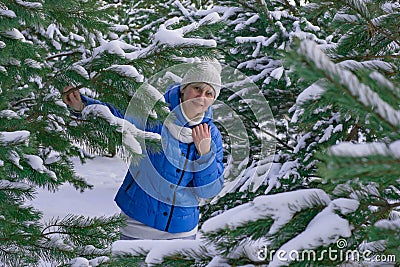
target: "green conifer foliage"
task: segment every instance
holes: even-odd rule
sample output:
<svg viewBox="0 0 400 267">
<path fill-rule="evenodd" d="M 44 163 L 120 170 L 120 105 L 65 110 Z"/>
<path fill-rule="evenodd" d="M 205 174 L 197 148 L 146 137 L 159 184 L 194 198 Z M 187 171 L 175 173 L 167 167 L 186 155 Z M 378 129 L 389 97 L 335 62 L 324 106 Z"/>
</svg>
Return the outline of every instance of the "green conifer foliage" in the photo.
<svg viewBox="0 0 400 267">
<path fill-rule="evenodd" d="M 78 255 L 86 255 L 91 257 L 104 254 L 109 248 L 109 243 L 117 237 L 116 227 L 123 221 L 118 217 L 104 218 L 87 218 L 72 216 L 62 219 L 55 219 L 49 222 L 42 222 L 42 213 L 27 205 L 26 201 L 35 197 L 36 188 L 41 187 L 54 191 L 62 184 L 68 182 L 80 191 L 92 187 L 74 173 L 69 156 L 84 156 L 78 146 L 72 144 L 73 136 L 67 129 L 67 125 L 77 119 L 72 119 L 61 104 L 59 90 L 64 87 L 56 81 L 69 63 L 62 64 L 57 60 L 63 56 L 59 54 L 72 55 L 84 50 L 84 37 L 77 35 L 90 32 L 108 30 L 109 24 L 105 22 L 111 14 L 112 10 L 100 9 L 99 1 L 38 1 L 34 2 L 16 1 L 0 1 L 0 8 L 0 150 L 1 154 L 0 158 L 0 241 L 0 263 L 5 266 L 23 266 L 36 265 L 40 259 L 56 262 L 64 262 Z M 71 73 L 69 82 L 77 78 Z M 102 145 L 92 145 L 94 149 Z M 58 32 L 51 32 L 55 27 Z"/>
<path fill-rule="evenodd" d="M 309 155 L 305 154 L 298 155 L 298 142 L 301 137 L 296 130 L 290 127 L 289 109 L 295 104 L 296 98 L 304 81 L 301 77 L 294 75 L 290 67 L 284 65 L 283 59 L 295 39 L 310 39 L 320 43 L 326 43 L 324 31 L 317 27 L 313 26 L 311 22 L 300 14 L 299 5 L 292 5 L 285 1 L 215 1 L 213 7 L 208 12 L 217 11 L 226 21 L 226 29 L 216 36 L 225 61 L 229 65 L 239 70 L 258 86 L 259 91 L 268 102 L 274 119 L 265 117 L 263 122 L 257 119 L 246 103 L 246 97 L 251 99 L 251 95 L 239 97 L 228 90 L 223 91 L 220 98 L 226 103 L 233 108 L 245 125 L 249 137 L 250 149 L 249 163 L 244 166 L 246 170 L 237 177 L 237 185 L 215 205 L 205 207 L 210 211 L 203 217 L 204 221 L 212 214 L 216 214 L 222 210 L 244 203 L 261 194 L 283 192 L 301 188 L 308 187 L 310 182 L 307 176 L 312 176 L 310 170 L 314 165 Z M 261 153 L 261 144 L 265 138 L 273 139 L 277 150 L 270 149 L 268 156 Z M 271 131 L 267 123 L 272 121 L 275 125 L 276 131 Z M 230 123 L 228 115 L 221 124 Z M 225 153 L 229 156 L 229 146 Z"/>
<path fill-rule="evenodd" d="M 326 2 L 316 1 L 306 6 L 309 16 L 315 16 L 314 11 L 324 15 L 326 28 L 337 45 L 324 50 L 330 59 L 321 54 L 311 52 L 312 48 L 303 50 L 305 66 L 295 68 L 304 70 L 303 75 L 310 81 L 323 82 L 323 91 L 314 101 L 315 105 L 338 111 L 337 124 L 343 126 L 342 134 L 338 136 L 332 135 L 329 148 L 319 150 L 314 157 L 318 160 L 318 175 L 329 182 L 321 186 L 335 198 L 349 198 L 359 201 L 359 209 L 345 217 L 354 225 L 352 236 L 346 241 L 349 245 L 347 250 L 372 251 L 370 258 L 385 259 L 381 263 L 398 262 L 399 218 L 399 164 L 398 145 L 400 138 L 399 50 L 399 5 L 394 1 L 344 1 Z M 305 106 L 302 124 L 310 123 L 311 119 L 321 120 L 321 116 L 312 113 L 316 106 L 308 101 Z"/>
<path fill-rule="evenodd" d="M 149 16 L 140 24 L 136 14 L 129 13 L 137 5 L 145 5 L 144 1 L 124 3 L 116 1 L 72 0 L 61 1 L 41 0 L 31 2 L 0 0 L 0 197 L 0 265 L 11 266 L 36 266 L 40 260 L 57 265 L 66 263 L 79 256 L 91 259 L 98 256 L 109 255 L 111 242 L 119 238 L 118 228 L 124 221 L 118 216 L 107 218 L 88 218 L 72 215 L 43 222 L 42 213 L 26 203 L 34 197 L 38 186 L 53 191 L 66 182 L 83 191 L 92 187 L 74 172 L 70 157 L 78 157 L 83 161 L 95 155 L 107 154 L 114 146 L 121 147 L 122 141 L 121 129 L 103 114 L 74 115 L 61 100 L 64 87 L 71 85 L 87 96 L 111 103 L 123 112 L 132 96 L 145 79 L 170 64 L 183 62 L 186 56 L 213 54 L 212 47 L 194 43 L 189 46 L 159 41 L 155 35 L 162 25 L 158 24 L 151 28 L 142 30 L 151 38 L 135 38 L 140 36 L 137 25 L 146 25 L 154 18 Z M 174 17 L 183 15 L 173 12 L 158 14 L 167 29 L 179 29 L 186 21 L 176 24 Z M 198 36 L 194 30 L 210 32 L 201 28 L 213 28 L 212 22 L 187 29 L 184 37 L 191 35 Z M 162 105 L 155 106 L 155 111 L 162 115 Z M 126 24 L 128 18 L 135 19 L 136 24 Z M 120 14 L 129 15 L 124 18 Z"/>
</svg>

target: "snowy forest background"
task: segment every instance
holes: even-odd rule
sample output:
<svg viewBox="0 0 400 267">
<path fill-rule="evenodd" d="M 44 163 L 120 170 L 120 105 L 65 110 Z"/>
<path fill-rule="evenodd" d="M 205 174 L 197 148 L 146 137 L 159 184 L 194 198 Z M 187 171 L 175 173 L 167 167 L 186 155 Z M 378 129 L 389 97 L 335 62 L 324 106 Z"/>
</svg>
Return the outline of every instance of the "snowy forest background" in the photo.
<svg viewBox="0 0 400 267">
<path fill-rule="evenodd" d="M 207 1 L 40 0 L 29 2 L 21 0 L 0 0 L 0 266 L 139 266 L 144 262 L 157 266 L 375 266 L 399 264 L 400 258 L 400 3 L 396 0 L 291 1 L 287 0 Z M 202 207 L 199 237 L 195 240 L 176 241 L 118 241 L 118 227 L 123 221 L 119 216 L 87 217 L 72 214 L 65 217 L 45 218 L 43 212 L 30 205 L 39 190 L 57 191 L 63 184 L 70 184 L 78 191 L 97 190 L 74 170 L 73 159 L 89 162 L 93 156 L 114 156 L 122 147 L 121 127 L 106 114 L 87 111 L 82 119 L 75 117 L 61 100 L 63 87 L 71 84 L 85 94 L 125 109 L 136 90 L 154 74 L 176 64 L 194 61 L 204 56 L 217 58 L 222 63 L 239 70 L 255 83 L 271 107 L 277 131 L 270 133 L 265 122 L 256 119 L 246 100 L 247 95 L 222 89 L 220 99 L 234 110 L 246 127 L 250 148 L 249 162 L 233 162 L 230 138 L 222 125 L 231 123 L 229 116 L 219 124 L 226 146 L 226 175 L 234 178 L 221 197 Z M 272 251 L 314 251 L 319 255 L 331 248 L 351 256 L 296 259 L 295 255 L 284 260 Z M 262 148 L 266 138 L 276 140 L 276 154 L 265 157 Z M 160 120 L 166 116 L 161 102 L 154 108 Z M 368 259 L 356 257 L 355 252 L 368 252 Z"/>
</svg>

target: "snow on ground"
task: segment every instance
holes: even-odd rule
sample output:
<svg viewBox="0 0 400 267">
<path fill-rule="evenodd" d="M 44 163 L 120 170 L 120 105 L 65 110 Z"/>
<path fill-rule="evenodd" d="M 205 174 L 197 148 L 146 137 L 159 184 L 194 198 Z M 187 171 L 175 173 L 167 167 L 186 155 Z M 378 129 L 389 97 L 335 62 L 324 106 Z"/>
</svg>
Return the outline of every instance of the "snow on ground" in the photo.
<svg viewBox="0 0 400 267">
<path fill-rule="evenodd" d="M 88 189 L 81 193 L 72 186 L 68 184 L 63 185 L 54 194 L 43 189 L 39 190 L 36 198 L 32 201 L 32 205 L 43 212 L 45 221 L 53 217 L 64 217 L 69 214 L 82 215 L 91 217 L 104 215 L 109 216 L 121 212 L 114 201 L 114 197 L 125 175 L 128 168 L 127 164 L 120 158 L 95 157 L 93 160 L 88 160 L 83 166 L 77 158 L 72 159 L 77 174 L 81 176 L 90 184 L 94 186 L 92 190 Z"/>
</svg>

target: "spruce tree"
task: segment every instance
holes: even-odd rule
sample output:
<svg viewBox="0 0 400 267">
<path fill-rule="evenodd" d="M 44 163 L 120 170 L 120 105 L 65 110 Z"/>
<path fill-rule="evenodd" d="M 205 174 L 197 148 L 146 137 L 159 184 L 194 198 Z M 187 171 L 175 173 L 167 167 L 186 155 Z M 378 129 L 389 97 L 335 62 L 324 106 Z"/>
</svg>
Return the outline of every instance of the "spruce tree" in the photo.
<svg viewBox="0 0 400 267">
<path fill-rule="evenodd" d="M 398 13 L 400 6 L 394 1 L 338 1 L 334 3 L 313 3 L 308 6 L 309 15 L 322 14 L 327 21 L 320 21 L 328 30 L 337 45 L 323 49 L 330 58 L 317 54 L 319 50 L 313 55 L 309 49 L 300 48 L 305 57 L 304 61 L 309 67 L 303 70 L 312 70 L 303 74 L 320 87 L 313 104 L 305 103 L 304 113 L 301 125 L 311 122 L 312 113 L 324 107 L 325 111 L 315 117 L 319 118 L 318 126 L 327 119 L 326 112 L 330 112 L 334 125 L 326 124 L 323 137 L 316 139 L 319 143 L 328 142 L 329 146 L 316 152 L 315 157 L 318 161 L 318 175 L 328 182 L 321 187 L 335 198 L 344 198 L 353 199 L 359 202 L 359 209 L 345 217 L 353 226 L 352 235 L 347 240 L 348 245 L 344 250 L 371 251 L 368 259 L 360 259 L 362 265 L 371 260 L 376 260 L 378 264 L 398 262 L 399 218 L 399 185 L 398 176 L 400 124 L 399 65 L 398 55 L 399 51 Z M 383 233 L 391 233 L 384 237 Z M 317 130 L 317 124 L 312 128 Z"/>
<path fill-rule="evenodd" d="M 81 149 L 72 143 L 73 136 L 66 126 L 74 121 L 67 113 L 65 106 L 61 105 L 60 96 L 62 85 L 57 82 L 63 71 L 57 67 L 57 63 L 65 70 L 69 63 L 62 66 L 57 59 L 70 55 L 71 57 L 84 51 L 83 35 L 96 30 L 108 30 L 109 25 L 102 20 L 111 15 L 111 10 L 100 10 L 101 5 L 94 1 L 79 2 L 71 1 L 60 3 L 53 1 L 26 2 L 22 1 L 0 1 L 0 45 L 0 69 L 1 124 L 0 141 L 1 157 L 0 162 L 1 194 L 1 242 L 0 263 L 6 266 L 23 266 L 36 265 L 40 259 L 47 261 L 62 262 L 78 255 L 94 256 L 104 255 L 110 242 L 116 238 L 115 228 L 122 222 L 118 217 L 90 219 L 72 215 L 62 219 L 55 219 L 47 223 L 41 220 L 42 213 L 26 204 L 26 200 L 34 198 L 36 188 L 41 187 L 54 191 L 62 184 L 68 182 L 78 190 L 84 190 L 92 187 L 75 174 L 69 156 L 84 156 Z M 69 81 L 72 82 L 78 75 L 76 71 L 70 71 Z"/>
</svg>

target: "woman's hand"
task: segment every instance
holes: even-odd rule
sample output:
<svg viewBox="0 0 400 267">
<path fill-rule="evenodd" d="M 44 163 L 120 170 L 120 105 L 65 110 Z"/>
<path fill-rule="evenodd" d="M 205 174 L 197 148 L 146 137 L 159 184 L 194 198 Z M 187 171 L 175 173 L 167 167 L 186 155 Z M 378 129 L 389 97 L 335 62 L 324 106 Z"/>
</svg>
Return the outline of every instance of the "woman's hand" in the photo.
<svg viewBox="0 0 400 267">
<path fill-rule="evenodd" d="M 79 91 L 74 91 L 71 93 L 67 94 L 62 98 L 64 102 L 74 110 L 78 112 L 82 111 L 85 106 L 84 105 L 81 99 L 81 97 Z M 64 88 L 63 92 L 67 92 L 73 88 L 75 88 L 72 86 L 68 86 Z"/>
<path fill-rule="evenodd" d="M 210 127 L 205 123 L 197 126 L 192 129 L 192 136 L 197 150 L 200 155 L 204 155 L 210 152 L 211 138 L 210 131 Z"/>
</svg>

